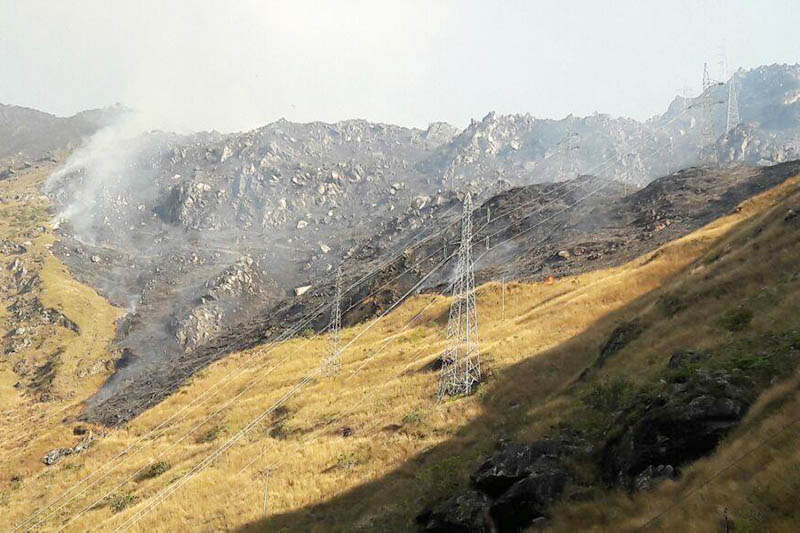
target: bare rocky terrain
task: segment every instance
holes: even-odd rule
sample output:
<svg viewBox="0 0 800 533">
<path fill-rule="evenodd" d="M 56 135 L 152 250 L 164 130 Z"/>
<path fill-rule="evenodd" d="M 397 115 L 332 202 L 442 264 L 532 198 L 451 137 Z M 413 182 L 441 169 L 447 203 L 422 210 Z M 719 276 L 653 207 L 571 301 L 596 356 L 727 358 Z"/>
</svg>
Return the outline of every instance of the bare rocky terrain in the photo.
<svg viewBox="0 0 800 533">
<path fill-rule="evenodd" d="M 369 279 L 347 293 L 346 323 L 356 322 L 385 309 L 456 247 L 460 200 L 468 190 L 478 199 L 475 216 L 478 280 L 558 276 L 621 263 L 724 214 L 743 199 L 780 181 L 794 166 L 767 166 L 797 158 L 800 120 L 800 66 L 775 65 L 736 73 L 742 123 L 725 133 L 726 83 L 711 87 L 718 158 L 725 170 L 687 169 L 696 163 L 701 112 L 695 99 L 676 98 L 665 113 L 643 123 L 604 115 L 548 121 L 525 115 L 487 115 L 462 131 L 441 122 L 417 129 L 361 121 L 297 124 L 282 120 L 250 132 L 180 135 L 155 131 L 128 137 L 115 135 L 115 120 L 125 115 L 117 109 L 63 119 L 4 105 L 0 128 L 7 133 L 0 170 L 6 178 L 30 161 L 81 145 L 51 177 L 44 191 L 52 203 L 60 241 L 52 248 L 76 276 L 131 313 L 118 326 L 118 343 L 124 354 L 117 371 L 86 411 L 87 418 L 115 425 L 165 397 L 198 369 L 228 352 L 273 338 L 330 299 L 333 270 L 343 264 L 347 287 L 369 272 Z M 447 265 L 425 281 L 424 290 L 443 290 L 449 277 Z M 307 326 L 319 330 L 328 322 L 325 309 L 315 313 Z M 30 141 L 43 126 L 57 133 L 46 144 Z M 428 237 L 422 246 L 411 248 L 411 244 Z"/>
<path fill-rule="evenodd" d="M 800 172 L 800 160 L 763 168 L 743 166 L 724 169 L 693 168 L 660 178 L 643 189 L 626 195 L 624 184 L 585 175 L 569 182 L 535 185 L 511 189 L 489 199 L 473 212 L 475 232 L 476 278 L 479 282 L 501 279 L 540 280 L 620 265 L 690 232 L 736 208 L 741 201 L 770 188 Z M 335 291 L 331 277 L 322 275 L 305 294 L 277 301 L 270 307 L 261 307 L 248 319 L 167 360 L 145 373 L 146 379 L 129 379 L 118 387 L 113 394 L 90 406 L 83 416 L 111 425 L 123 422 L 166 397 L 197 370 L 228 353 L 254 346 L 276 337 L 311 316 L 307 326 L 319 331 L 327 325 L 329 304 Z M 364 241 L 353 254 L 356 267 L 346 271 L 345 288 L 367 275 L 366 281 L 345 294 L 344 324 L 353 324 L 382 312 L 420 282 L 421 290 L 446 291 L 449 278 L 449 261 L 432 276 L 428 276 L 445 257 L 450 257 L 458 242 L 458 199 L 427 211 L 427 226 L 446 230 L 426 232 L 423 244 L 406 248 L 387 264 L 373 251 L 381 242 L 402 241 L 404 219 L 391 229 Z M 216 297 L 203 295 L 198 301 L 201 309 Z M 244 290 L 231 289 L 233 300 Z M 246 264 L 236 270 L 247 275 Z"/>
</svg>

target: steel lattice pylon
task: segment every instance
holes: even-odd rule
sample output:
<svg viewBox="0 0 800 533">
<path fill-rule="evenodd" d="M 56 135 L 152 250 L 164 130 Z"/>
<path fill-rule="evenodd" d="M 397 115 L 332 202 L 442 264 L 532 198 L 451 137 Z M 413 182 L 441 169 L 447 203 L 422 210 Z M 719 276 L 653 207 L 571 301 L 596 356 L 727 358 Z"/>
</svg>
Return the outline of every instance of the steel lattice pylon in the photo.
<svg viewBox="0 0 800 533">
<path fill-rule="evenodd" d="M 342 277 L 341 267 L 337 268 L 336 278 L 335 299 L 332 308 L 329 328 L 330 332 L 330 354 L 325 364 L 325 374 L 330 375 L 337 374 L 341 365 L 341 342 L 340 338 L 341 322 Z"/>
<path fill-rule="evenodd" d="M 701 111 L 701 135 L 698 158 L 701 163 L 713 163 L 716 155 L 715 142 L 715 133 L 713 115 L 713 101 L 711 93 L 711 89 L 715 84 L 711 79 L 708 70 L 708 65 L 704 62 L 704 67 L 702 87 L 702 93 L 700 97 Z"/>
<path fill-rule="evenodd" d="M 481 379 L 479 351 L 478 324 L 475 297 L 474 268 L 471 252 L 472 224 L 471 218 L 472 208 L 471 197 L 468 192 L 464 202 L 461 239 L 455 275 L 452 284 L 453 296 L 447 329 L 448 346 L 443 356 L 438 395 L 439 400 L 446 395 L 454 396 L 471 394 Z"/>
<path fill-rule="evenodd" d="M 726 134 L 729 134 L 731 130 L 735 128 L 740 122 L 737 92 L 736 93 L 735 75 L 730 78 L 728 89 L 728 101 L 726 127 Z"/>
</svg>

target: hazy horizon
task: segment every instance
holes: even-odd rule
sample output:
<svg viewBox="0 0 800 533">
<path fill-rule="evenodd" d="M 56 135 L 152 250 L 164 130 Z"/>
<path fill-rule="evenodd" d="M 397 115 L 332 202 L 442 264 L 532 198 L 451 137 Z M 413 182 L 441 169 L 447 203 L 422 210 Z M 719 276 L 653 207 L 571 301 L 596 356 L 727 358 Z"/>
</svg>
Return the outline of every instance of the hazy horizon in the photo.
<svg viewBox="0 0 800 533">
<path fill-rule="evenodd" d="M 500 114 L 527 113 L 544 119 L 598 113 L 644 120 L 664 111 L 676 94 L 699 92 L 703 63 L 708 62 L 713 76 L 720 79 L 736 69 L 776 63 L 797 63 L 800 58 L 800 41 L 793 37 L 795 21 L 800 20 L 800 3 L 783 0 L 756 2 L 618 2 L 610 6 L 580 0 L 564 6 L 554 2 L 409 2 L 398 5 L 381 2 L 243 2 L 223 7 L 208 1 L 162 5 L 157 2 L 110 7 L 96 0 L 62 3 L 0 1 L 0 102 L 34 108 L 61 116 L 119 103 L 146 113 L 148 127 L 181 130 L 243 131 L 283 118 L 297 122 L 361 119 L 421 128 L 440 120 L 461 127 L 493 110 Z"/>
</svg>

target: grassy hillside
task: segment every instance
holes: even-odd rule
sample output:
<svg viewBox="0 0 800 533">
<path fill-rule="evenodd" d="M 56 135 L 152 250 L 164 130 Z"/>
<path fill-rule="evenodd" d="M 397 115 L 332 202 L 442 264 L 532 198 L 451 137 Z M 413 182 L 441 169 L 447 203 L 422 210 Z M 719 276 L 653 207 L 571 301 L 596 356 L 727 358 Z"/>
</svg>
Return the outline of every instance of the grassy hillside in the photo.
<svg viewBox="0 0 800 533">
<path fill-rule="evenodd" d="M 45 163 L 0 183 L 0 246 L 4 247 L 0 260 L 0 332 L 3 354 L 0 360 L 0 485 L 4 490 L 0 495 L 0 506 L 8 500 L 7 487 L 19 487 L 20 481 L 14 477 L 26 472 L 37 472 L 44 468 L 40 458 L 57 443 L 72 440 L 72 427 L 61 422 L 75 417 L 80 409 L 80 403 L 94 393 L 112 371 L 115 357 L 109 347 L 114 335 L 114 323 L 121 314 L 91 289 L 75 281 L 64 266 L 48 251 L 55 238 L 49 229 L 46 205 L 37 188 L 54 166 Z"/>
<path fill-rule="evenodd" d="M 800 483 L 796 428 L 777 434 L 797 411 L 795 356 L 800 338 L 797 316 L 800 311 L 800 222 L 786 213 L 800 206 L 800 180 L 794 179 L 742 205 L 736 212 L 621 267 L 540 284 L 486 284 L 478 289 L 481 348 L 486 380 L 473 397 L 435 403 L 437 375 L 431 364 L 443 349 L 449 299 L 434 295 L 417 295 L 360 336 L 344 352 L 341 374 L 333 378 L 318 376 L 296 389 L 327 353 L 327 338 L 309 337 L 235 354 L 208 367 L 168 400 L 94 442 L 88 450 L 46 468 L 38 459 L 48 447 L 73 446 L 82 439 L 58 418 L 36 424 L 36 445 L 16 443 L 5 448 L 0 511 L 7 524 L 16 524 L 40 509 L 43 529 L 108 530 L 127 524 L 138 530 L 262 528 L 266 530 L 408 530 L 422 507 L 466 487 L 468 475 L 500 439 L 531 441 L 566 425 L 600 440 L 616 422 L 586 398 L 605 395 L 618 404 L 660 385 L 672 353 L 683 348 L 710 354 L 694 368 L 678 369 L 690 376 L 702 367 L 738 369 L 752 377 L 754 394 L 767 389 L 714 455 L 685 468 L 681 477 L 634 496 L 598 488 L 580 501 L 554 505 L 550 529 L 631 530 L 669 508 L 654 526 L 704 532 L 719 526 L 724 506 L 738 530 L 782 530 L 799 518 L 793 505 Z M 53 308 L 83 299 L 82 306 L 63 308 L 93 343 L 83 348 L 84 357 L 106 358 L 110 326 L 99 318 L 116 316 L 76 284 L 67 284 L 74 296 L 46 283 L 43 290 Z M 637 319 L 642 332 L 599 365 L 598 352 L 617 326 Z M 68 376 L 53 384 L 55 394 L 77 401 L 100 382 L 103 372 L 81 381 Z M 264 419 L 192 478 L 192 469 L 263 412 Z M 3 439 L 31 431 L 29 420 L 9 414 L 3 423 Z M 52 282 L 65 273 L 48 257 L 42 264 Z M 344 330 L 344 342 L 357 338 L 367 324 Z M 3 362 L 3 399 L 13 380 Z M 264 513 L 264 473 L 269 470 L 266 517 Z M 146 512 L 167 490 L 173 492 L 151 512 Z M 28 401 L 18 397 L 8 404 L 12 410 Z M 743 460 L 733 460 L 761 444 Z"/>
</svg>

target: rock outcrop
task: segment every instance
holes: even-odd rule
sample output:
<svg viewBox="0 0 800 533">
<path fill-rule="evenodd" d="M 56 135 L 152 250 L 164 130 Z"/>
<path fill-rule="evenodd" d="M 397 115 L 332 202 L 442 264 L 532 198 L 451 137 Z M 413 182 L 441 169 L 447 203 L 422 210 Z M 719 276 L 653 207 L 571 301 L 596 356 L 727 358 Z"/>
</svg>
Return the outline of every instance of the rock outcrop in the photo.
<svg viewBox="0 0 800 533">
<path fill-rule="evenodd" d="M 747 389 L 735 383 L 732 377 L 723 373 L 698 372 L 694 378 L 688 382 L 671 384 L 665 392 L 657 396 L 645 408 L 640 415 L 631 421 L 621 435 L 607 443 L 602 452 L 602 467 L 607 482 L 633 489 L 645 485 L 645 481 L 661 474 L 666 467 L 675 468 L 706 455 L 716 447 L 720 441 L 743 417 L 752 399 Z"/>
<path fill-rule="evenodd" d="M 472 488 L 466 492 L 444 501 L 431 509 L 423 511 L 417 518 L 418 524 L 426 531 L 463 531 L 467 532 L 484 531 L 519 531 L 536 521 L 545 520 L 548 505 L 562 493 L 571 476 L 563 461 L 566 456 L 584 456 L 592 451 L 583 443 L 567 438 L 540 440 L 529 444 L 511 443 L 492 455 L 474 471 L 470 477 Z"/>
<path fill-rule="evenodd" d="M 259 263 L 249 257 L 242 257 L 212 280 L 206 283 L 206 289 L 198 298 L 195 305 L 182 317 L 173 319 L 172 324 L 177 342 L 186 351 L 190 351 L 212 339 L 223 330 L 225 325 L 246 318 L 249 314 L 252 300 L 261 296 L 264 284 Z"/>
<path fill-rule="evenodd" d="M 48 451 L 42 459 L 43 463 L 49 466 L 54 465 L 65 457 L 81 453 L 87 449 L 95 439 L 93 434 L 90 430 L 79 443 L 72 447 L 62 448 L 58 448 Z"/>
</svg>

